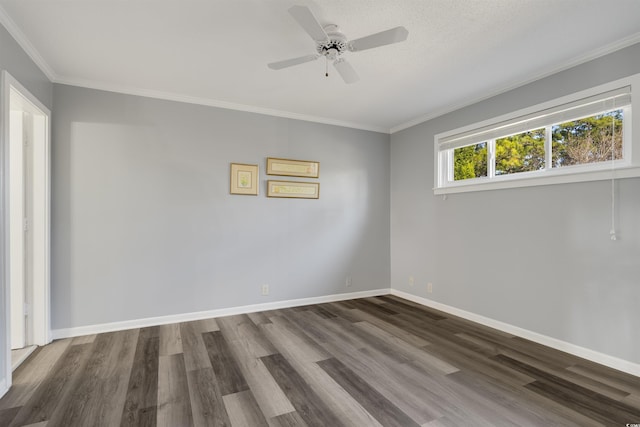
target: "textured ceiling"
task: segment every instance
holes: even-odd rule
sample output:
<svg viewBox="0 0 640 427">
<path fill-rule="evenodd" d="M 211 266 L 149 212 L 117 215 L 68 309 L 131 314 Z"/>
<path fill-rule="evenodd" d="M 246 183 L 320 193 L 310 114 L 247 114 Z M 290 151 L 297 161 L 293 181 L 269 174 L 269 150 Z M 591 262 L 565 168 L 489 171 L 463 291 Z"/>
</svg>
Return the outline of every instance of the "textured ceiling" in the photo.
<svg viewBox="0 0 640 427">
<path fill-rule="evenodd" d="M 0 0 L 0 20 L 53 81 L 57 82 L 301 118 L 387 132 L 464 105 L 604 53 L 640 41 L 640 0 L 317 0 Z M 294 4 L 308 5 L 322 24 L 336 23 L 350 40 L 403 24 L 409 31 L 407 42 L 345 55 L 361 77 L 359 82 L 347 86 L 330 67 L 330 77 L 324 77 L 325 63 L 321 60 L 278 71 L 268 69 L 266 63 L 314 53 L 314 43 L 286 11 Z"/>
</svg>

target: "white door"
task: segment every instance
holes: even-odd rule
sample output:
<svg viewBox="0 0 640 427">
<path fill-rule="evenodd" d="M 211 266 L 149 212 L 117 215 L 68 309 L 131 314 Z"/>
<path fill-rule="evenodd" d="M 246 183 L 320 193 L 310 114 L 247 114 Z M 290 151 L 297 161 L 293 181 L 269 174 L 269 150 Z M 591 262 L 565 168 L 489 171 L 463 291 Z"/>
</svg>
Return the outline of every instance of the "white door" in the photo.
<svg viewBox="0 0 640 427">
<path fill-rule="evenodd" d="M 9 172 L 10 228 L 9 232 L 10 256 L 10 270 L 11 320 L 11 349 L 23 348 L 26 344 L 26 320 L 24 308 L 26 301 L 26 232 L 25 228 L 26 212 L 25 205 L 26 201 L 25 194 L 25 160 L 24 151 L 26 134 L 24 131 L 25 113 L 17 108 L 10 112 L 10 132 L 9 147 L 10 165 Z"/>
<path fill-rule="evenodd" d="M 9 204 L 9 263 L 10 317 L 10 346 L 12 350 L 34 344 L 41 345 L 48 343 L 49 236 L 49 114 L 45 112 L 18 88 L 13 86 L 8 89 L 9 95 L 9 178 L 8 192 Z"/>
<path fill-rule="evenodd" d="M 32 344 L 44 345 L 50 342 L 50 222 L 50 111 L 4 69 L 1 73 L 0 96 L 0 208 L 0 314 L 4 328 L 0 333 L 0 351 L 5 354 L 0 360 L 0 398 L 8 390 L 12 383 L 11 348 Z"/>
</svg>

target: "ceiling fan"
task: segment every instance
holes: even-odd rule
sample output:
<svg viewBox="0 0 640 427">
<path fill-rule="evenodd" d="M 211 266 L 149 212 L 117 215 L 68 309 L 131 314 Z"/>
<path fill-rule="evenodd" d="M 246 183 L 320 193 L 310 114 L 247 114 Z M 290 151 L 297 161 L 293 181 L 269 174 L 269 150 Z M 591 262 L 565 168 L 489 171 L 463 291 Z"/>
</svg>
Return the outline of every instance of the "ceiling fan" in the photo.
<svg viewBox="0 0 640 427">
<path fill-rule="evenodd" d="M 328 62 L 333 60 L 333 65 L 345 82 L 349 84 L 358 81 L 359 77 L 353 68 L 341 55 L 346 51 L 356 52 L 390 44 L 401 42 L 407 39 L 408 30 L 400 26 L 357 39 L 348 41 L 346 37 L 339 29 L 337 25 L 331 24 L 322 26 L 307 6 L 294 6 L 287 10 L 298 23 L 316 43 L 316 49 L 317 53 L 276 62 L 269 63 L 268 67 L 274 70 L 278 70 L 289 67 L 313 61 L 324 56 L 327 63 L 326 76 L 328 76 Z"/>
</svg>

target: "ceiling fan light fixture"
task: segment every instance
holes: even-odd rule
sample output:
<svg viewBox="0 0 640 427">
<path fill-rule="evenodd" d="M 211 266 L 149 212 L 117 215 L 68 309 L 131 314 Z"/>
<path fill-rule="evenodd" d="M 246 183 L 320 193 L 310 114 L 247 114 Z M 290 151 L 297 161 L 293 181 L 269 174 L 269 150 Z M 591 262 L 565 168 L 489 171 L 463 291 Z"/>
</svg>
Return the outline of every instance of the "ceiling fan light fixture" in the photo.
<svg viewBox="0 0 640 427">
<path fill-rule="evenodd" d="M 319 54 L 329 57 L 330 59 L 334 59 L 345 51 L 348 47 L 347 39 L 345 35 L 339 31 L 339 27 L 334 24 L 329 24 L 323 28 L 327 35 L 328 39 L 324 41 L 316 42 L 316 49 Z"/>
</svg>

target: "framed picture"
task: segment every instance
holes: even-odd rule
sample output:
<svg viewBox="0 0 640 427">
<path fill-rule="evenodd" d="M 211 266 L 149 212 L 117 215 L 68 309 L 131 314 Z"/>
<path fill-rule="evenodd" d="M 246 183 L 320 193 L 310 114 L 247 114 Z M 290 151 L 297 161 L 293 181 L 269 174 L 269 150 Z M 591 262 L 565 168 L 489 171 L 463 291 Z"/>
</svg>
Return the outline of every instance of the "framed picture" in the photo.
<svg viewBox="0 0 640 427">
<path fill-rule="evenodd" d="M 230 182 L 230 194 L 251 195 L 258 195 L 258 190 L 259 170 L 258 165 L 243 164 L 231 163 Z"/>
<path fill-rule="evenodd" d="M 267 180 L 267 196 L 275 198 L 294 198 L 317 199 L 319 198 L 320 184 L 316 182 L 277 181 L 271 180 Z"/>
<path fill-rule="evenodd" d="M 319 178 L 319 162 L 311 161 L 297 160 L 274 158 L 269 157 L 267 160 L 267 175 L 289 176 L 298 177 L 315 178 Z"/>
</svg>

